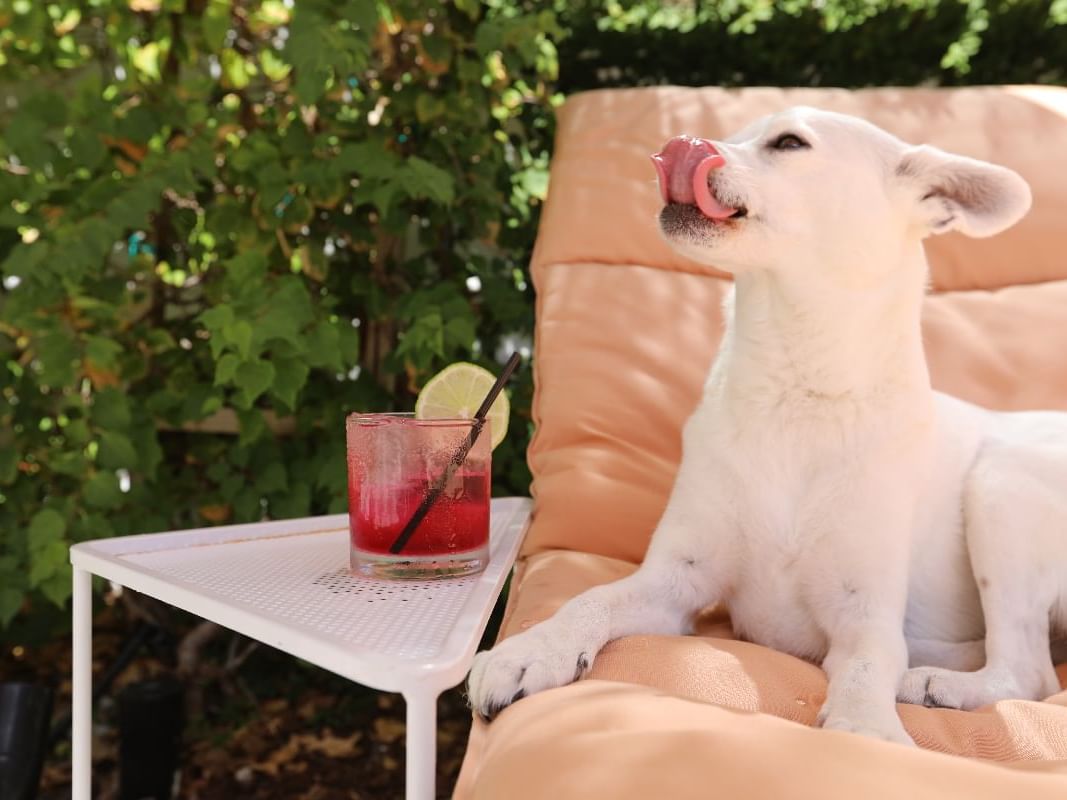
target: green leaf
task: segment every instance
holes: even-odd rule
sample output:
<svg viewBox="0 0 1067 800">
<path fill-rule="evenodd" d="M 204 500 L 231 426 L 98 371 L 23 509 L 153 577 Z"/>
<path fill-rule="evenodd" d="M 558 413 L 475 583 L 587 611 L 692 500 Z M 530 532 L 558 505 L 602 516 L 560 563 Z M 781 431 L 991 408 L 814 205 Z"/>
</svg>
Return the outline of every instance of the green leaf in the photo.
<svg viewBox="0 0 1067 800">
<path fill-rule="evenodd" d="M 225 264 L 227 282 L 233 291 L 262 280 L 267 268 L 267 261 L 263 254 L 258 252 L 246 252 L 229 260 Z"/>
<path fill-rule="evenodd" d="M 346 325 L 341 327 L 338 332 L 340 341 L 339 344 L 342 363 L 341 368 L 358 362 L 360 355 L 360 340 L 358 331 L 354 328 Z"/>
<path fill-rule="evenodd" d="M 411 195 L 417 197 L 425 197 L 443 205 L 450 205 L 454 197 L 454 180 L 450 173 L 416 156 L 411 156 L 406 163 L 406 174 L 401 179 Z"/>
<path fill-rule="evenodd" d="M 479 0 L 454 0 L 456 8 L 473 20 L 477 18 L 481 10 L 482 4 Z"/>
<path fill-rule="evenodd" d="M 25 278 L 33 275 L 39 269 L 47 270 L 51 249 L 46 242 L 40 240 L 31 244 L 21 243 L 12 248 L 4 261 L 0 263 L 4 274 Z"/>
<path fill-rule="evenodd" d="M 258 491 L 250 487 L 247 487 L 238 493 L 233 502 L 235 521 L 242 522 L 253 521 L 259 519 L 262 513 L 261 504 L 261 496 Z"/>
<path fill-rule="evenodd" d="M 50 145 L 46 133 L 47 129 L 46 124 L 23 110 L 10 119 L 5 131 L 5 136 L 8 145 L 18 157 L 21 162 L 36 170 L 41 169 L 51 160 L 54 150 Z"/>
<path fill-rule="evenodd" d="M 71 444 L 78 445 L 85 445 L 91 440 L 91 432 L 88 424 L 85 419 L 74 419 L 68 423 L 63 430 L 65 437 Z"/>
<path fill-rule="evenodd" d="M 79 478 L 85 473 L 89 466 L 89 461 L 80 449 L 75 451 L 55 452 L 48 457 L 48 466 L 57 473 Z"/>
<path fill-rule="evenodd" d="M 246 448 L 265 434 L 268 430 L 262 412 L 258 409 L 239 409 L 237 413 L 240 427 L 240 434 L 238 440 L 239 447 Z"/>
<path fill-rule="evenodd" d="M 204 311 L 198 317 L 199 321 L 210 331 L 219 331 L 228 325 L 232 324 L 235 318 L 233 308 L 225 304 L 220 304 Z"/>
<path fill-rule="evenodd" d="M 231 20 L 232 6 L 230 0 L 210 0 L 201 19 L 201 26 L 208 47 L 216 51 L 222 48 L 231 26 Z"/>
<path fill-rule="evenodd" d="M 0 627 L 6 627 L 20 610 L 24 599 L 23 591 L 7 583 L 0 583 Z"/>
<path fill-rule="evenodd" d="M 473 316 L 451 318 L 445 325 L 445 343 L 450 347 L 467 350 L 471 348 L 476 336 L 476 321 Z"/>
<path fill-rule="evenodd" d="M 307 340 L 308 363 L 316 367 L 328 367 L 338 371 L 342 370 L 345 366 L 341 350 L 341 336 L 336 326 L 324 321 L 314 326 L 307 334 Z"/>
<path fill-rule="evenodd" d="M 307 3 L 295 8 L 284 53 L 295 69 L 294 91 L 299 102 L 304 105 L 314 104 L 321 97 L 332 74 L 329 59 L 329 48 L 324 45 L 324 34 L 331 29 L 330 23 L 319 14 L 312 11 Z"/>
<path fill-rule="evenodd" d="M 69 145 L 71 152 L 71 157 L 78 166 L 91 170 L 96 169 L 106 154 L 106 149 L 97 130 L 77 128 L 69 139 Z"/>
<path fill-rule="evenodd" d="M 255 488 L 260 493 L 267 493 L 284 490 L 288 487 L 288 481 L 286 471 L 284 465 L 279 461 L 272 461 L 256 473 Z"/>
<path fill-rule="evenodd" d="M 89 336 L 86 342 L 86 355 L 97 367 L 106 368 L 113 366 L 117 358 L 123 351 L 123 347 L 117 342 L 111 339 L 100 336 Z"/>
<path fill-rule="evenodd" d="M 220 304 L 209 309 L 200 314 L 198 319 L 210 333 L 209 344 L 213 357 L 218 359 L 227 345 L 226 330 L 232 328 L 235 322 L 234 310 L 230 305 Z"/>
<path fill-rule="evenodd" d="M 130 62 L 141 75 L 153 82 L 157 82 L 161 80 L 160 62 L 162 53 L 159 44 L 155 42 L 150 42 L 140 47 L 130 47 L 129 52 Z"/>
<path fill-rule="evenodd" d="M 158 130 L 163 122 L 160 112 L 157 107 L 143 104 L 131 108 L 125 115 L 119 119 L 117 131 L 119 135 L 135 142 L 146 143 Z"/>
<path fill-rule="evenodd" d="M 391 182 L 382 183 L 372 190 L 370 199 L 379 210 L 383 216 L 387 216 L 391 210 L 394 198 L 400 190 L 402 185 L 399 181 L 389 181 Z"/>
<path fill-rule="evenodd" d="M 278 288 L 271 297 L 265 313 L 256 321 L 253 340 L 253 351 L 257 352 L 262 345 L 274 339 L 291 341 L 299 338 L 304 327 L 314 320 L 315 315 L 306 286 L 301 280 L 294 278 L 282 279 Z"/>
<path fill-rule="evenodd" d="M 153 424 L 146 424 L 138 427 L 133 433 L 131 439 L 136 449 L 140 466 L 144 474 L 150 479 L 154 479 L 160 464 L 163 460 L 164 454 L 159 442 L 159 436 Z"/>
<path fill-rule="evenodd" d="M 396 356 L 409 358 L 420 368 L 426 368 L 434 357 L 441 358 L 445 357 L 444 336 L 444 325 L 441 315 L 438 311 L 425 313 L 418 317 L 403 335 L 396 350 Z"/>
<path fill-rule="evenodd" d="M 173 349 L 177 346 L 175 339 L 169 332 L 164 329 L 154 329 L 147 332 L 144 340 L 151 350 L 158 353 Z"/>
<path fill-rule="evenodd" d="M 91 415 L 94 422 L 103 429 L 124 429 L 128 427 L 131 421 L 131 412 L 127 396 L 114 388 L 109 387 L 94 393 Z"/>
<path fill-rule="evenodd" d="M 112 509 L 121 505 L 123 501 L 123 495 L 119 488 L 118 480 L 114 473 L 106 471 L 101 471 L 92 476 L 83 486 L 83 492 L 86 503 L 93 507 L 103 509 Z"/>
<path fill-rule="evenodd" d="M 226 353 L 217 361 L 215 370 L 214 383 L 217 386 L 227 384 L 233 381 L 238 367 L 241 363 L 237 356 L 231 353 Z"/>
<path fill-rule="evenodd" d="M 72 537 L 73 541 L 82 541 L 95 538 L 107 538 L 116 535 L 114 526 L 109 518 L 102 514 L 93 512 L 87 514 L 76 522 Z"/>
<path fill-rule="evenodd" d="M 328 448 L 323 448 L 322 453 L 321 466 L 316 477 L 316 485 L 328 491 L 332 494 L 344 493 L 347 483 L 346 453 L 344 443 Z"/>
<path fill-rule="evenodd" d="M 30 587 L 37 587 L 45 581 L 55 575 L 63 566 L 69 562 L 69 554 L 68 545 L 62 541 L 53 541 L 31 554 L 31 562 L 29 574 L 29 581 Z"/>
<path fill-rule="evenodd" d="M 242 359 L 249 358 L 253 335 L 253 329 L 250 323 L 245 320 L 236 320 L 223 327 L 222 334 L 227 343 L 234 347 Z"/>
<path fill-rule="evenodd" d="M 98 463 L 102 466 L 109 469 L 132 468 L 136 467 L 138 463 L 138 455 L 129 439 L 123 434 L 116 431 L 104 431 L 101 435 L 98 456 Z"/>
<path fill-rule="evenodd" d="M 231 472 L 219 485 L 219 491 L 223 498 L 231 501 L 246 484 L 246 480 L 242 474 L 237 472 Z"/>
<path fill-rule="evenodd" d="M 367 178 L 390 180 L 394 178 L 403 170 L 404 162 L 400 157 L 385 147 L 384 143 L 375 141 L 367 141 L 344 145 L 333 162 L 335 168 L 343 172 L 353 172 Z"/>
<path fill-rule="evenodd" d="M 72 593 L 72 566 L 66 561 L 57 565 L 55 573 L 42 583 L 39 588 L 46 598 L 58 607 L 63 608 Z"/>
<path fill-rule="evenodd" d="M 420 123 L 424 123 L 429 122 L 446 113 L 448 108 L 446 103 L 440 98 L 428 93 L 423 93 L 416 98 L 415 105 L 416 117 Z"/>
<path fill-rule="evenodd" d="M 267 49 L 260 50 L 260 65 L 267 78 L 275 82 L 279 82 L 289 75 L 291 70 L 291 66 L 283 61 L 273 50 Z"/>
<path fill-rule="evenodd" d="M 234 376 L 234 382 L 240 388 L 242 404 L 246 408 L 250 408 L 257 398 L 271 386 L 275 377 L 275 369 L 271 364 L 265 361 L 254 361 L 244 362 L 239 365 Z"/>
<path fill-rule="evenodd" d="M 351 22 L 360 30 L 368 35 L 375 33 L 377 28 L 378 18 L 377 3 L 373 0 L 349 0 L 344 5 L 342 13 L 345 19 Z"/>
<path fill-rule="evenodd" d="M 41 336 L 36 343 L 37 356 L 41 366 L 40 379 L 41 383 L 50 386 L 62 386 L 73 382 L 74 376 L 74 365 L 78 356 L 78 352 L 72 339 L 67 333 L 57 330 Z"/>
<path fill-rule="evenodd" d="M 222 72 L 222 84 L 238 90 L 246 88 L 250 81 L 250 66 L 241 55 L 232 49 L 226 49 L 221 52 L 220 61 Z"/>
<path fill-rule="evenodd" d="M 55 543 L 62 543 L 67 527 L 66 521 L 60 513 L 52 509 L 46 508 L 37 512 L 30 521 L 28 533 L 28 548 L 31 553 L 36 553 Z"/>
<path fill-rule="evenodd" d="M 310 370 L 305 360 L 293 358 L 285 359 L 276 358 L 272 361 L 275 371 L 275 375 L 272 386 L 273 393 L 289 408 L 295 410 L 297 395 L 306 383 Z"/>
<path fill-rule="evenodd" d="M 271 516 L 278 519 L 292 518 L 306 516 L 310 510 L 311 494 L 309 485 L 305 483 L 299 483 L 290 486 L 288 491 L 272 499 L 270 503 Z"/>
</svg>

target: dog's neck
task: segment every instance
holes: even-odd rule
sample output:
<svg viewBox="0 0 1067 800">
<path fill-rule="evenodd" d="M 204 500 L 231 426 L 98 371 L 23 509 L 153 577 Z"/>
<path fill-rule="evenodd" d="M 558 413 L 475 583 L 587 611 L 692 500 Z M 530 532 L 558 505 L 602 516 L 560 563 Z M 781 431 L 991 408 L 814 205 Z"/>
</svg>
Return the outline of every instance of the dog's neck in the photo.
<svg viewBox="0 0 1067 800">
<path fill-rule="evenodd" d="M 823 400 L 858 399 L 891 392 L 929 392 L 929 378 L 921 339 L 920 315 L 927 270 L 921 243 L 878 272 L 884 277 L 863 286 L 846 286 L 817 278 L 826 272 L 795 263 L 789 270 L 753 270 L 736 276 L 734 309 L 712 379 L 721 390 L 741 400 L 772 408 L 794 399 L 806 403 Z"/>
</svg>

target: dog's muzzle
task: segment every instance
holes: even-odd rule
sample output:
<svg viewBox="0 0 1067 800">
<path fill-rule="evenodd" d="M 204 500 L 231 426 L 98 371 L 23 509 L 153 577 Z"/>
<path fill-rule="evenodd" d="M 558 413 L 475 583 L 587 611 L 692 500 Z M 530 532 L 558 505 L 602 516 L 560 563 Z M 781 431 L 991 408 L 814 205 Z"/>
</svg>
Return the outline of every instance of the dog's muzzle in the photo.
<svg viewBox="0 0 1067 800">
<path fill-rule="evenodd" d="M 709 186 L 708 177 L 711 170 L 725 166 L 725 158 L 709 140 L 682 135 L 672 138 L 659 153 L 653 154 L 651 158 L 658 175 L 661 196 L 665 204 L 675 203 L 696 205 L 704 216 L 716 220 L 722 220 L 734 216 L 739 210 L 722 205 L 714 196 Z"/>
</svg>

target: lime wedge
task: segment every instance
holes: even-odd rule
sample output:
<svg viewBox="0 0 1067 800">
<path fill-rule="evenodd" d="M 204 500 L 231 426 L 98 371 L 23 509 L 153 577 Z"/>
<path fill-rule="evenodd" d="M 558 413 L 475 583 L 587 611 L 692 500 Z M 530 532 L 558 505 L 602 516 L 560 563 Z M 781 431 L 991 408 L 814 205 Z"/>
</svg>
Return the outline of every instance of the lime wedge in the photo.
<svg viewBox="0 0 1067 800">
<path fill-rule="evenodd" d="M 458 362 L 448 366 L 429 380 L 418 395 L 415 407 L 415 414 L 418 419 L 453 418 L 472 419 L 497 378 L 491 372 L 480 366 L 466 362 Z M 490 421 L 492 444 L 494 450 L 503 440 L 507 434 L 510 406 L 505 390 L 500 392 L 486 416 Z"/>
</svg>

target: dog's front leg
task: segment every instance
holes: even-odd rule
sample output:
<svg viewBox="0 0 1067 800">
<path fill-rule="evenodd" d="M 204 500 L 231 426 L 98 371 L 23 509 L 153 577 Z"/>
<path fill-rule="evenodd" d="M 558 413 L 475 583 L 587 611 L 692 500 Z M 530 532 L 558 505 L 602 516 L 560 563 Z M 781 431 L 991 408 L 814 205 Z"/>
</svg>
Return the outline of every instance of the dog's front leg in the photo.
<svg viewBox="0 0 1067 800">
<path fill-rule="evenodd" d="M 530 694 L 570 683 L 587 671 L 601 648 L 608 642 L 626 635 L 690 633 L 694 614 L 721 598 L 726 571 L 724 537 L 710 532 L 723 529 L 723 518 L 716 520 L 718 507 L 698 482 L 691 487 L 683 477 L 689 471 L 684 463 L 669 504 L 652 538 L 645 560 L 637 571 L 624 579 L 592 588 L 568 601 L 551 617 L 475 656 L 468 682 L 468 693 L 472 708 L 485 719 L 492 719 L 501 709 Z"/>
<path fill-rule="evenodd" d="M 823 663 L 829 682 L 826 700 L 819 714 L 819 721 L 825 729 L 843 730 L 910 745 L 914 743 L 903 727 L 895 705 L 897 688 L 907 665 L 907 651 L 902 629 L 902 619 L 874 619 L 856 620 L 856 625 L 834 632 L 829 651 Z"/>
<path fill-rule="evenodd" d="M 828 678 L 827 697 L 818 717 L 823 728 L 850 731 L 905 744 L 915 744 L 902 726 L 896 707 L 897 690 L 909 660 L 903 628 L 907 589 L 907 550 L 910 516 L 905 510 L 906 500 L 887 492 L 882 495 L 901 503 L 898 508 L 889 508 L 868 494 L 866 502 L 859 501 L 863 493 L 857 491 L 855 507 L 837 515 L 841 527 L 823 538 L 818 556 L 823 568 L 809 598 L 819 623 L 829 639 L 823 666 Z"/>
<path fill-rule="evenodd" d="M 490 651 L 479 653 L 473 663 L 468 683 L 468 692 L 472 708 L 482 717 L 490 720 L 502 709 L 525 696 L 572 682 L 588 670 L 597 654 L 608 641 L 631 634 L 674 634 L 686 632 L 689 622 L 685 609 L 655 575 L 654 570 L 642 567 L 633 575 L 618 581 L 592 588 L 565 603 L 554 616 L 523 632 L 502 641 Z"/>
</svg>

